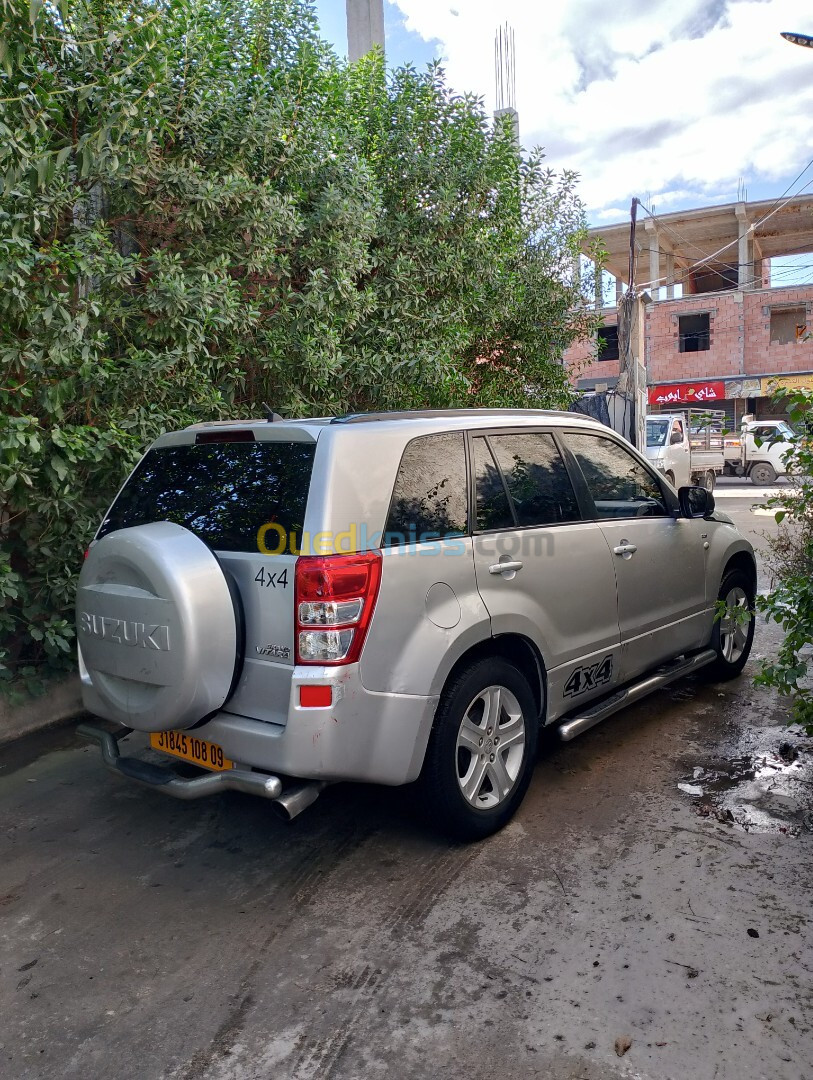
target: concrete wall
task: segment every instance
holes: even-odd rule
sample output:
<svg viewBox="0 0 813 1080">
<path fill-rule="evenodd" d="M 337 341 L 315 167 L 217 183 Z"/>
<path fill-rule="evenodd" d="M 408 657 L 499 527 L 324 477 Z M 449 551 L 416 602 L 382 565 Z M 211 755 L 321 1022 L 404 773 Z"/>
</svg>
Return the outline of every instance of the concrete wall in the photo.
<svg viewBox="0 0 813 1080">
<path fill-rule="evenodd" d="M 83 712 L 79 677 L 75 674 L 50 685 L 45 694 L 37 698 L 31 698 L 18 705 L 11 705 L 0 697 L 0 744 L 43 729 L 79 715 Z"/>
</svg>

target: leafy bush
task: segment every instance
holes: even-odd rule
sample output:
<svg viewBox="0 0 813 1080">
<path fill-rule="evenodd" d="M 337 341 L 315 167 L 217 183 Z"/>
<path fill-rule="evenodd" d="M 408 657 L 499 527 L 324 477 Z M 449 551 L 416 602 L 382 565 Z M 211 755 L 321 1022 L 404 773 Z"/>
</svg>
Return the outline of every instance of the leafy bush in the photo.
<svg viewBox="0 0 813 1080">
<path fill-rule="evenodd" d="M 772 577 L 773 590 L 757 598 L 757 607 L 782 627 L 785 636 L 776 659 L 763 661 L 756 683 L 774 688 L 791 702 L 793 719 L 803 724 L 813 735 L 813 689 L 810 684 L 813 638 L 813 442 L 808 425 L 813 414 L 813 392 L 780 390 L 773 399 L 787 409 L 791 424 L 801 431 L 787 460 L 791 482 L 780 497 L 769 500 L 769 504 L 777 508 L 776 519 L 780 526 L 778 534 L 768 541 L 767 565 Z"/>
<path fill-rule="evenodd" d="M 261 401 L 288 415 L 427 405 L 561 403 L 567 381 L 559 358 L 570 341 L 594 330 L 596 316 L 582 305 L 572 270 L 585 231 L 573 175 L 554 176 L 537 150 L 521 161 L 508 126 L 492 126 L 478 99 L 451 93 L 438 66 L 419 74 L 408 66 L 387 77 L 380 54 L 347 67 L 319 39 L 311 3 L 290 0 L 0 0 L 0 372 L 0 659 L 7 675 L 71 663 L 71 610 L 76 570 L 102 511 L 145 446 L 160 432 L 205 418 L 258 414 Z"/>
</svg>

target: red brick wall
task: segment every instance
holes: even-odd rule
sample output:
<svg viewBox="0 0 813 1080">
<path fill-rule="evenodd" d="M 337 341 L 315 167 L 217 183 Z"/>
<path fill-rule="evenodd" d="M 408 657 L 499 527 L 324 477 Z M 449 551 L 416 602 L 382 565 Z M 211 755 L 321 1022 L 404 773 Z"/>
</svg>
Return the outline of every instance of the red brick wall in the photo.
<svg viewBox="0 0 813 1080">
<path fill-rule="evenodd" d="M 595 360 L 597 349 L 595 338 L 591 339 L 582 339 L 573 344 L 564 354 L 564 364 L 570 371 L 570 377 L 574 385 L 579 378 L 606 379 L 618 378 L 619 372 L 619 360 L 600 361 Z M 615 325 L 617 320 L 614 310 L 612 315 L 604 319 L 604 325 Z"/>
<path fill-rule="evenodd" d="M 736 376 L 740 374 L 743 351 L 743 304 L 736 299 L 741 293 L 714 293 L 672 301 L 662 301 L 648 305 L 646 317 L 646 348 L 650 382 L 655 383 L 670 382 L 708 377 Z M 679 352 L 679 316 L 700 313 L 709 312 L 710 346 L 708 351 L 683 353 Z"/>
<path fill-rule="evenodd" d="M 651 384 L 704 378 L 708 379 L 790 372 L 813 372 L 813 339 L 789 344 L 770 344 L 770 308 L 778 306 L 807 306 L 808 325 L 813 333 L 813 284 L 744 292 L 736 291 L 692 296 L 676 300 L 654 302 L 647 307 L 645 333 L 649 380 Z M 573 383 L 579 378 L 604 379 L 619 375 L 619 361 L 595 361 L 595 342 L 587 340 L 575 343 L 565 354 L 564 362 L 570 369 Z M 684 354 L 679 351 L 679 331 L 678 316 L 704 312 L 710 313 L 710 350 Z M 613 313 L 604 319 L 606 324 L 615 324 Z"/>
<path fill-rule="evenodd" d="M 813 340 L 782 344 L 770 343 L 770 307 L 807 307 L 808 327 L 813 319 L 813 286 L 792 286 L 787 288 L 769 290 L 745 294 L 746 325 L 748 332 L 746 336 L 744 361 L 746 374 L 763 374 L 813 370 Z"/>
</svg>

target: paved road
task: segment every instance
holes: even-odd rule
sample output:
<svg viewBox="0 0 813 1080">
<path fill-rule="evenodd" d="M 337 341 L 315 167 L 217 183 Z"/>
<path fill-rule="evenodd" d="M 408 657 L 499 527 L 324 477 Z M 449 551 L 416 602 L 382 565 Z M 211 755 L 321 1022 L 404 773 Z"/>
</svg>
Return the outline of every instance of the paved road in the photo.
<svg viewBox="0 0 813 1080">
<path fill-rule="evenodd" d="M 358 1077 L 584 1080 L 698 1078 L 702 1080 L 807 1080 L 813 1073 L 813 957 L 810 946 L 811 756 L 808 741 L 786 731 L 774 700 L 743 679 L 721 687 L 685 680 L 567 745 L 546 745 L 521 814 L 502 834 L 478 846 L 451 845 L 411 818 L 405 793 L 344 785 L 331 789 L 290 827 L 277 822 L 266 805 L 238 794 L 186 806 L 129 785 L 103 771 L 93 749 L 80 747 L 70 729 L 8 748 L 0 756 L 0 1072 L 14 1078 L 122 1078 L 346 1080 Z M 774 523 L 750 514 L 751 493 L 725 497 L 725 509 L 754 533 Z M 613 1048 L 619 1036 L 633 1041 L 623 1058 Z M 770 648 L 770 632 L 762 628 L 757 652 Z"/>
</svg>

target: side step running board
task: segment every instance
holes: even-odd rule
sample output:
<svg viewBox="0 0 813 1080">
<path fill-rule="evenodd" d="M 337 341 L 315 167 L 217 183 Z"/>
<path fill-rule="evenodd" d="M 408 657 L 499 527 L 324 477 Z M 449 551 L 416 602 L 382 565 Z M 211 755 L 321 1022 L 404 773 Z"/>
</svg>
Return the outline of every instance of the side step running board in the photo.
<svg viewBox="0 0 813 1080">
<path fill-rule="evenodd" d="M 713 650 L 708 649 L 689 657 L 680 659 L 660 668 L 654 673 L 637 682 L 633 683 L 583 711 L 577 716 L 565 721 L 559 728 L 560 737 L 564 741 L 569 741 L 601 722 L 616 712 L 681 677 L 696 671 L 715 660 L 716 654 Z"/>
</svg>

